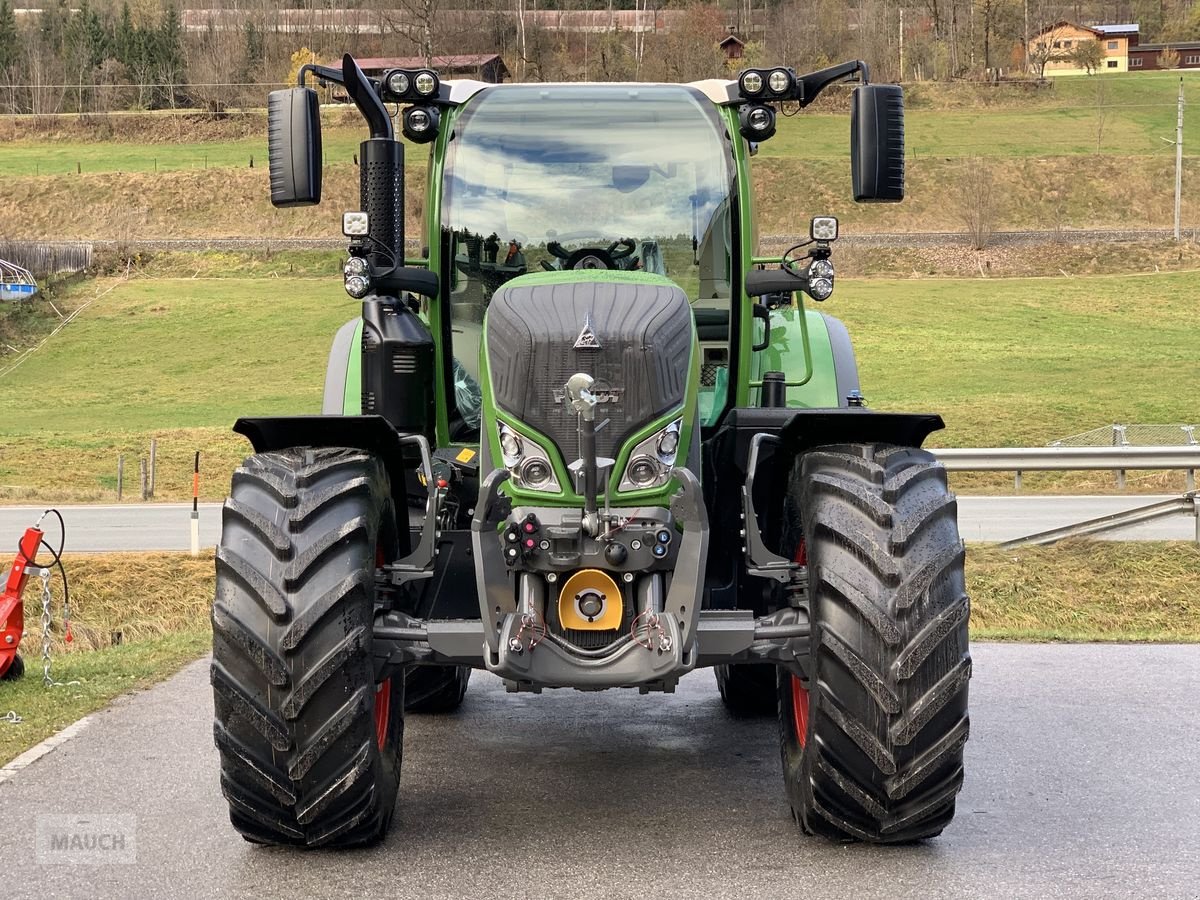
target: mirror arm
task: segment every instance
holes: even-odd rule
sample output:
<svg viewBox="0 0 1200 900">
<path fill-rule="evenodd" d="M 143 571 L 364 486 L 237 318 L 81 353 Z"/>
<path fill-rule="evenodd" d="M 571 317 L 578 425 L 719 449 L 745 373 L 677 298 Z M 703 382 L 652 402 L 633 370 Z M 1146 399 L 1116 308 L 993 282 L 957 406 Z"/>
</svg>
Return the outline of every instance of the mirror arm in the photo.
<svg viewBox="0 0 1200 900">
<path fill-rule="evenodd" d="M 377 84 L 366 76 L 348 53 L 343 60 L 343 67 L 339 69 L 315 64 L 306 64 L 299 69 L 297 81 L 299 86 L 304 86 L 305 75 L 311 74 L 320 81 L 342 85 L 368 123 L 373 138 L 395 139 L 391 119 L 378 95 Z"/>
<path fill-rule="evenodd" d="M 341 85 L 345 84 L 342 70 L 315 64 L 306 64 L 299 69 L 297 80 L 297 85 L 303 87 L 306 74 L 311 73 L 320 81 L 331 82 Z"/>
<path fill-rule="evenodd" d="M 351 54 L 344 54 L 342 72 L 347 93 L 353 101 L 369 125 L 372 138 L 394 140 L 394 131 L 391 119 L 379 96 L 374 83 L 366 77 Z"/>
<path fill-rule="evenodd" d="M 835 82 L 840 81 L 861 72 L 861 84 L 869 84 L 869 67 L 863 60 L 853 60 L 797 77 L 798 97 L 799 106 L 805 107 L 814 101 L 824 88 Z"/>
</svg>

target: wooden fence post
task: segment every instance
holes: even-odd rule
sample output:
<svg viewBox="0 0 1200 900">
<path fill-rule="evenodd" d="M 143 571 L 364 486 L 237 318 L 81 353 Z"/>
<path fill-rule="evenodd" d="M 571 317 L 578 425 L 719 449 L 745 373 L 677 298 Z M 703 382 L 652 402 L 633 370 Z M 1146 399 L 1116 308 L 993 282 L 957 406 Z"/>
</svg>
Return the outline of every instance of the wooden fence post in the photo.
<svg viewBox="0 0 1200 900">
<path fill-rule="evenodd" d="M 156 438 L 152 438 L 150 444 L 149 473 L 149 495 L 152 499 L 155 493 L 156 475 L 156 460 L 157 442 Z"/>
<path fill-rule="evenodd" d="M 117 485 L 116 489 L 118 502 L 122 499 L 123 485 L 123 475 L 124 459 L 123 454 L 119 454 L 117 465 Z"/>
</svg>

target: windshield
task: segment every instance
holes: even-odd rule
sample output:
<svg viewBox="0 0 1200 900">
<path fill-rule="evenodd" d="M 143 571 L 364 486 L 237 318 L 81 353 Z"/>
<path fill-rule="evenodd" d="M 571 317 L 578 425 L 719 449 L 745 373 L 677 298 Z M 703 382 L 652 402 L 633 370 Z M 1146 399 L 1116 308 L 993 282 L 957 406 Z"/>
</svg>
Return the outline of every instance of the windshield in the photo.
<svg viewBox="0 0 1200 900">
<path fill-rule="evenodd" d="M 694 89 L 672 85 L 519 85 L 485 90 L 473 98 L 455 122 L 443 173 L 442 229 L 451 237 L 451 256 L 442 273 L 451 286 L 451 321 L 454 344 L 456 395 L 465 418 L 470 404 L 467 392 L 479 378 L 479 338 L 484 313 L 494 291 L 508 280 L 529 272 L 575 268 L 592 268 L 650 272 L 670 277 L 696 302 L 730 308 L 731 206 L 734 170 L 729 141 L 715 107 Z"/>
</svg>

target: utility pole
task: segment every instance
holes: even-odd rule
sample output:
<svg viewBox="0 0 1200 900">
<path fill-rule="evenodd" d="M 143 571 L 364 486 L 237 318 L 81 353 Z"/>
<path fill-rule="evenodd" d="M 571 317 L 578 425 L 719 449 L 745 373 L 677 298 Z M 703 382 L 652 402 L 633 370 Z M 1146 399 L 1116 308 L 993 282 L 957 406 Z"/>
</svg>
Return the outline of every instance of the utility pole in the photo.
<svg viewBox="0 0 1200 900">
<path fill-rule="evenodd" d="M 1175 186 L 1174 231 L 1174 238 L 1176 242 L 1181 240 L 1181 201 L 1182 167 L 1184 98 L 1183 79 L 1181 75 L 1178 93 L 1177 108 L 1176 155 Z"/>
<path fill-rule="evenodd" d="M 904 81 L 904 10 L 902 5 L 899 9 L 899 34 L 898 38 L 899 52 L 899 75 L 898 79 L 902 84 Z"/>
<path fill-rule="evenodd" d="M 1024 73 L 1028 75 L 1030 68 L 1029 43 L 1030 41 L 1028 0 L 1024 0 L 1023 4 L 1024 24 L 1024 42 L 1023 46 L 1024 60 Z"/>
</svg>

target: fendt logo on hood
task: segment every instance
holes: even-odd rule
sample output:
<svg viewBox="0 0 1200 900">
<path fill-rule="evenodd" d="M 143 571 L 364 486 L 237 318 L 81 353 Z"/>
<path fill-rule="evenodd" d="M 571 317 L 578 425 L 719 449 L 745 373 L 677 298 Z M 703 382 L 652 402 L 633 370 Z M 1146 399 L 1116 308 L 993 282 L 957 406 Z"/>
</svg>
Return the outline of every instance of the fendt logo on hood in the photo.
<svg viewBox="0 0 1200 900">
<path fill-rule="evenodd" d="M 591 315 L 589 311 L 586 315 L 584 324 L 573 346 L 574 350 L 597 350 L 603 348 L 597 337 L 593 329 L 591 321 Z"/>
<path fill-rule="evenodd" d="M 597 379 L 589 390 L 596 398 L 597 404 L 615 404 L 620 402 L 624 392 L 624 388 L 613 387 L 603 380 Z M 552 396 L 555 403 L 560 404 L 567 400 L 565 387 L 552 390 Z"/>
</svg>

